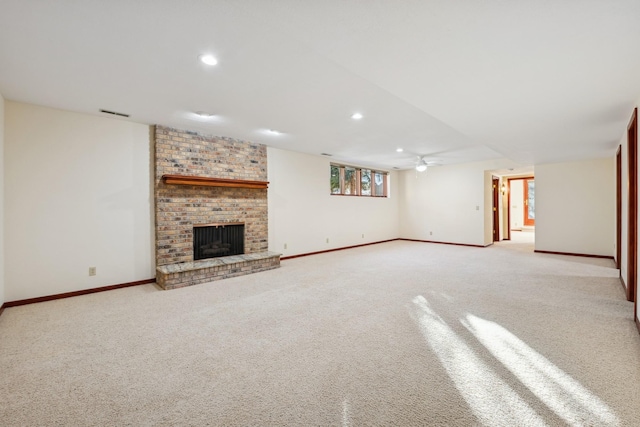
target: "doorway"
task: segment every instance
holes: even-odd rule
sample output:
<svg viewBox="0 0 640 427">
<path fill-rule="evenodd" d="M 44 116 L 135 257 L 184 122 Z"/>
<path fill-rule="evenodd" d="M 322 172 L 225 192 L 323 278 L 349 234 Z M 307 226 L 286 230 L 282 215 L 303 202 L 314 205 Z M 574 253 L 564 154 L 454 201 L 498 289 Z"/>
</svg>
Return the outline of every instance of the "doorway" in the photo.
<svg viewBox="0 0 640 427">
<path fill-rule="evenodd" d="M 510 236 L 519 234 L 526 238 L 524 240 L 534 239 L 535 235 L 535 181 L 533 176 L 527 176 L 523 177 L 507 178 L 508 186 L 508 227 Z M 526 236 L 522 235 L 526 232 Z"/>
</svg>

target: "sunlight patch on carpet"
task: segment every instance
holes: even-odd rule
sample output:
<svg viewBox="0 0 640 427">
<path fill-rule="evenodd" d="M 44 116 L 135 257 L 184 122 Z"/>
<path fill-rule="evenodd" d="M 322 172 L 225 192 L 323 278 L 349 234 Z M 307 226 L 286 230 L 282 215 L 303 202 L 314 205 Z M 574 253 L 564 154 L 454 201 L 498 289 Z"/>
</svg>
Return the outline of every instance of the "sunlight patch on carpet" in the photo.
<svg viewBox="0 0 640 427">
<path fill-rule="evenodd" d="M 343 400 L 342 421 L 342 427 L 349 427 L 351 426 L 350 417 L 350 406 L 348 401 L 346 398 Z"/>
<path fill-rule="evenodd" d="M 417 309 L 415 313 L 415 318 L 428 344 L 436 355 L 457 389 L 472 411 L 481 423 L 492 426 L 501 425 L 515 425 L 542 426 L 546 425 L 539 415 L 489 367 L 482 361 L 446 323 L 443 319 L 432 310 L 427 300 L 422 296 L 417 296 L 412 301 Z"/>
<path fill-rule="evenodd" d="M 604 402 L 571 377 L 506 329 L 497 323 L 480 318 L 468 313 L 461 322 L 491 353 L 498 360 L 546 405 L 554 412 L 571 426 L 595 425 L 620 426 L 620 420 Z"/>
</svg>

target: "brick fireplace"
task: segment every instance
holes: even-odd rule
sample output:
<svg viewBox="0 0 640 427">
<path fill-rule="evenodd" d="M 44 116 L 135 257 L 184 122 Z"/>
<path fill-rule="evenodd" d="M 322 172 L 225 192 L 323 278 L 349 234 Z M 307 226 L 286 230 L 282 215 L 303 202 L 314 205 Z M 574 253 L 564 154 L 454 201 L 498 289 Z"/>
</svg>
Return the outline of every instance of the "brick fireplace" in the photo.
<svg viewBox="0 0 640 427">
<path fill-rule="evenodd" d="M 198 133 L 159 126 L 155 126 L 155 153 L 156 281 L 162 288 L 171 289 L 279 267 L 279 254 L 268 252 L 267 167 L 266 149 L 264 145 L 226 138 L 206 136 Z M 194 260 L 194 228 L 213 224 L 220 225 L 244 223 L 244 254 L 218 257 L 210 259 Z"/>
</svg>

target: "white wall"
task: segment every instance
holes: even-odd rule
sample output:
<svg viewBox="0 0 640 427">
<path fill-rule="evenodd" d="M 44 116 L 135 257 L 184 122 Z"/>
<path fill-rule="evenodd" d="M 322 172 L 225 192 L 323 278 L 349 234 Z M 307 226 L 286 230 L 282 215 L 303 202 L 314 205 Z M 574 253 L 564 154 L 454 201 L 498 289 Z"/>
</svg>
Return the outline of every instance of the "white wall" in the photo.
<svg viewBox="0 0 640 427">
<path fill-rule="evenodd" d="M 4 140 L 5 116 L 4 112 L 5 108 L 5 100 L 0 93 L 0 308 L 5 301 L 5 288 L 4 239 Z"/>
<path fill-rule="evenodd" d="M 488 161 L 454 165 L 430 167 L 426 173 L 417 173 L 414 169 L 399 173 L 400 181 L 401 208 L 400 215 L 400 238 L 484 246 L 492 243 L 492 187 L 490 171 L 514 166 L 514 163 L 506 160 Z"/>
<path fill-rule="evenodd" d="M 400 173 L 401 212 L 400 217 L 400 237 L 403 238 L 441 242 L 484 245 L 484 169 L 470 167 L 466 165 L 430 167 L 426 173 L 419 173 L 413 170 L 404 171 Z"/>
<path fill-rule="evenodd" d="M 615 241 L 615 161 L 611 157 L 577 162 L 541 165 L 535 166 L 536 191 L 536 233 L 535 246 L 536 250 L 596 255 L 613 256 Z"/>
<path fill-rule="evenodd" d="M 390 198 L 353 197 L 329 195 L 330 160 L 324 157 L 292 152 L 269 147 L 267 151 L 268 155 L 268 169 L 269 249 L 289 256 L 398 238 L 399 204 L 397 174 L 390 172 Z"/>
<path fill-rule="evenodd" d="M 511 225 L 511 229 L 515 229 L 517 230 L 522 229 L 524 222 L 524 212 L 523 208 L 524 194 L 524 180 L 510 180 L 510 189 L 511 195 L 510 199 L 511 209 L 510 215 Z"/>
<path fill-rule="evenodd" d="M 6 300 L 11 301 L 155 278 L 153 250 L 153 194 L 151 184 L 150 130 L 148 126 L 115 119 L 79 114 L 26 104 L 7 101 L 5 107 L 5 227 L 6 261 L 5 284 Z M 97 267 L 97 276 L 90 277 L 87 270 L 92 266 Z"/>
</svg>

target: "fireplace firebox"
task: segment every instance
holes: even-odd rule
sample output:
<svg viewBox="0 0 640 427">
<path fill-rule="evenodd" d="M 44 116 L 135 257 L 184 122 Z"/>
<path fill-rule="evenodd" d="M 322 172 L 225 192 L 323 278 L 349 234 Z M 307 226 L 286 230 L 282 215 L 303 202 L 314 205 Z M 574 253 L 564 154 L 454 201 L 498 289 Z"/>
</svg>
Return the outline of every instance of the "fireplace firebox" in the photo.
<svg viewBox="0 0 640 427">
<path fill-rule="evenodd" d="M 210 258 L 244 254 L 244 223 L 219 223 L 217 224 L 206 224 L 193 227 L 193 247 L 194 261 L 197 260 Z"/>
</svg>

